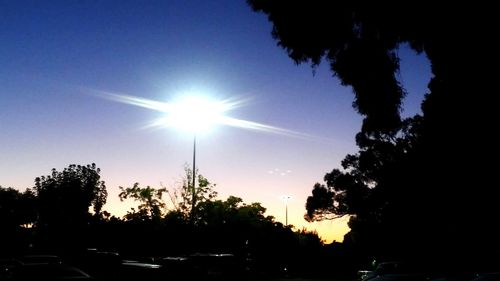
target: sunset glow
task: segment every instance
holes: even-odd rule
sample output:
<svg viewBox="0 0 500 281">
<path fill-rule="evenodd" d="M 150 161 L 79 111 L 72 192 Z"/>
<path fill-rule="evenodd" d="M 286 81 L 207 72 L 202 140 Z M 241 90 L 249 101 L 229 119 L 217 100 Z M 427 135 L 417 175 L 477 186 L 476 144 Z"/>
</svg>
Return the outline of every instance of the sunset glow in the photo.
<svg viewBox="0 0 500 281">
<path fill-rule="evenodd" d="M 296 65 L 270 35 L 273 26 L 263 15 L 252 12 L 245 1 L 88 1 L 56 1 L 30 3 L 22 1 L 4 1 L 2 7 L 2 44 L 0 48 L 0 123 L 4 133 L 0 141 L 0 153 L 5 161 L 0 162 L 0 186 L 24 190 L 34 187 L 34 178 L 51 174 L 53 168 L 61 171 L 70 164 L 97 164 L 109 195 L 103 209 L 121 218 L 138 202 L 119 201 L 120 187 L 129 187 L 138 182 L 142 186 L 176 188 L 182 180 L 184 168 L 193 158 L 193 131 L 198 133 L 196 166 L 201 174 L 217 186 L 218 200 L 237 195 L 246 203 L 259 202 L 277 222 L 286 222 L 285 205 L 279 196 L 290 195 L 294 198 L 288 201 L 288 223 L 299 229 L 317 230 L 327 242 L 340 241 L 348 230 L 347 219 L 311 223 L 304 220 L 305 204 L 316 182 L 322 182 L 325 174 L 340 166 L 346 155 L 357 153 L 356 135 L 361 129 L 363 117 L 352 107 L 354 98 L 352 88 L 343 86 L 323 61 L 312 69 L 308 64 Z M 417 114 L 430 77 L 430 66 L 423 56 L 402 47 L 399 51 L 401 83 L 408 93 L 404 102 L 404 116 Z"/>
</svg>

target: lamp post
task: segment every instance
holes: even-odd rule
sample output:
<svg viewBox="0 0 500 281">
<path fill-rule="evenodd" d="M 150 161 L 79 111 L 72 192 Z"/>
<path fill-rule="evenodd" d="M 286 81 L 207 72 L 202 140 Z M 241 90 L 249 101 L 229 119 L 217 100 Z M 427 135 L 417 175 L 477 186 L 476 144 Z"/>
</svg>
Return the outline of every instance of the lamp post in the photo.
<svg viewBox="0 0 500 281">
<path fill-rule="evenodd" d="M 157 119 L 151 123 L 148 127 L 167 127 L 176 128 L 188 131 L 194 134 L 193 147 L 192 200 L 191 218 L 194 220 L 194 216 L 196 199 L 196 143 L 197 133 L 207 130 L 213 125 L 217 124 L 250 130 L 293 136 L 299 136 L 303 137 L 305 135 L 296 132 L 264 124 L 246 120 L 235 118 L 225 115 L 226 112 L 240 105 L 245 101 L 239 100 L 222 100 L 216 101 L 198 96 L 188 96 L 176 102 L 163 102 L 132 96 L 122 95 L 110 93 L 104 93 L 103 96 L 111 100 L 145 108 L 165 113 L 167 115 Z M 286 209 L 286 218 L 288 212 Z M 292 198 L 288 196 L 287 199 Z"/>
<path fill-rule="evenodd" d="M 193 133 L 193 161 L 191 189 L 192 194 L 191 211 L 190 215 L 193 223 L 195 219 L 196 195 L 196 155 L 197 135 L 200 133 L 208 130 L 215 124 L 221 123 L 221 119 L 223 118 L 223 113 L 229 109 L 229 106 L 223 102 L 217 101 L 211 101 L 200 97 L 192 96 L 175 103 L 168 104 L 168 116 L 163 121 L 167 127 L 175 127 Z"/>
<path fill-rule="evenodd" d="M 292 198 L 290 195 L 284 195 L 286 196 L 282 196 L 282 198 L 285 202 L 285 225 L 288 226 L 288 200 Z"/>
<path fill-rule="evenodd" d="M 196 194 L 195 181 L 196 183 L 196 133 L 194 134 L 193 143 L 193 161 L 192 180 L 192 198 L 191 215 L 190 213 L 192 221 L 194 222 Z"/>
</svg>

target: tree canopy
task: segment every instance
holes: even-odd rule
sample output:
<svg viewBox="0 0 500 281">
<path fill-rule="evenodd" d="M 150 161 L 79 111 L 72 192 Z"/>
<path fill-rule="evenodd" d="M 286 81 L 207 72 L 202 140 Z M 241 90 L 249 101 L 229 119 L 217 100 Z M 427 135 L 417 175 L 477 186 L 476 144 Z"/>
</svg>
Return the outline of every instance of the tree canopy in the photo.
<svg viewBox="0 0 500 281">
<path fill-rule="evenodd" d="M 0 249 L 2 249 L 2 253 L 0 255 L 18 251 L 28 239 L 29 235 L 24 228 L 31 227 L 36 221 L 37 214 L 36 209 L 36 199 L 32 190 L 28 189 L 24 192 L 21 192 L 13 188 L 4 188 L 0 185 Z"/>
<path fill-rule="evenodd" d="M 139 183 L 135 183 L 132 187 L 124 188 L 120 186 L 119 189 L 122 191 L 118 194 L 121 201 L 126 199 L 131 198 L 141 203 L 138 207 L 138 211 L 132 208 L 132 212 L 128 212 L 125 218 L 131 220 L 135 219 L 144 220 L 150 219 L 157 220 L 161 218 L 166 205 L 162 200 L 162 196 L 166 189 L 164 188 L 159 189 L 155 189 L 149 186 L 142 188 L 139 185 Z"/>
<path fill-rule="evenodd" d="M 100 180 L 100 170 L 94 163 L 87 165 L 78 165 L 72 164 L 60 171 L 53 169 L 51 175 L 36 177 L 34 190 L 37 197 L 39 218 L 38 224 L 42 227 L 66 227 L 73 226 L 77 227 L 87 224 L 91 216 L 88 208 L 93 207 L 94 216 L 99 217 L 103 206 L 107 198 L 107 192 L 105 182 Z"/>
<path fill-rule="evenodd" d="M 364 118 L 360 133 L 355 137 L 360 151 L 342 160 L 342 169 L 334 169 L 325 175 L 325 184 L 316 184 L 307 202 L 307 219 L 314 220 L 350 215 L 351 232 L 346 236 L 346 243 L 355 243 L 368 254 L 386 253 L 405 254 L 427 251 L 453 253 L 498 251 L 497 228 L 491 224 L 500 214 L 500 209 L 494 199 L 498 194 L 491 166 L 481 165 L 483 171 L 479 177 L 473 166 L 487 162 L 488 153 L 478 153 L 476 147 L 494 145 L 485 133 L 493 126 L 487 95 L 491 89 L 488 74 L 477 70 L 485 69 L 486 62 L 494 58 L 490 45 L 492 17 L 486 6 L 458 4 L 452 7 L 420 3 L 409 7 L 388 2 L 372 2 L 280 1 L 248 0 L 249 5 L 256 11 L 265 13 L 273 25 L 272 36 L 296 63 L 311 63 L 313 68 L 322 63 L 328 63 L 332 72 L 345 86 L 351 86 L 354 94 L 353 106 Z M 401 103 L 406 91 L 398 79 L 399 66 L 398 47 L 405 43 L 417 52 L 424 52 L 430 61 L 433 76 L 428 85 L 429 90 L 422 104 L 423 115 L 403 120 L 400 115 Z"/>
<path fill-rule="evenodd" d="M 197 213 L 200 206 L 205 203 L 214 200 L 218 194 L 215 190 L 216 184 L 211 183 L 210 181 L 196 170 L 197 180 L 197 184 L 196 188 L 192 188 L 193 170 L 186 166 L 185 169 L 185 176 L 182 180 L 182 183 L 180 187 L 176 187 L 167 191 L 174 210 L 186 218 L 194 214 L 193 219 L 195 223 L 199 220 Z M 195 193 L 194 195 L 195 205 L 193 206 L 193 190 Z M 192 207 L 196 209 L 192 212 Z"/>
<path fill-rule="evenodd" d="M 36 220 L 35 196 L 31 189 L 27 189 L 25 192 L 21 192 L 13 188 L 4 188 L 0 186 L 0 220 L 2 223 L 4 231 L 5 230 L 19 227 L 24 224 L 33 224 Z"/>
</svg>

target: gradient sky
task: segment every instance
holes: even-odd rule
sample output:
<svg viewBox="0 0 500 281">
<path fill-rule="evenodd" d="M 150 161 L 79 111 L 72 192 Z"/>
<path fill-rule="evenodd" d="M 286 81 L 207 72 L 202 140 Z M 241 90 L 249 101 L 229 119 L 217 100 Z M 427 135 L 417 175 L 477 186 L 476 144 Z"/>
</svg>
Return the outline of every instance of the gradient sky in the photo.
<svg viewBox="0 0 500 281">
<path fill-rule="evenodd" d="M 314 74 L 308 65 L 296 65 L 270 36 L 272 26 L 263 14 L 255 14 L 243 0 L 191 1 L 22 1 L 0 0 L 0 164 L 0 186 L 23 189 L 33 186 L 35 177 L 49 174 L 52 168 L 61 170 L 71 164 L 97 163 L 108 189 L 108 202 L 105 209 L 120 217 L 134 204 L 118 201 L 118 186 L 127 187 L 138 181 L 141 185 L 176 187 L 183 176 L 184 165 L 192 163 L 192 135 L 171 129 L 144 129 L 153 119 L 161 117 L 161 113 L 101 98 L 98 93 L 102 91 L 136 96 L 159 101 L 170 101 L 187 93 L 195 93 L 218 99 L 242 99 L 247 102 L 227 115 L 295 131 L 312 136 L 307 139 L 220 126 L 198 137 L 197 163 L 200 173 L 216 184 L 221 200 L 230 195 L 240 196 L 246 203 L 259 202 L 278 220 L 284 222 L 286 204 L 279 198 L 285 194 L 294 197 L 288 202 L 289 222 L 299 228 L 316 229 L 326 242 L 339 241 L 348 230 L 347 219 L 310 224 L 303 220 L 305 202 L 315 182 L 321 182 L 325 173 L 340 166 L 340 162 L 346 154 L 356 152 L 354 137 L 360 128 L 362 119 L 351 106 L 353 98 L 350 88 L 341 86 L 323 63 Z M 430 76 L 428 60 L 403 47 L 399 50 L 402 61 L 400 79 L 409 93 L 405 101 L 404 117 L 420 112 L 419 106 Z"/>
</svg>

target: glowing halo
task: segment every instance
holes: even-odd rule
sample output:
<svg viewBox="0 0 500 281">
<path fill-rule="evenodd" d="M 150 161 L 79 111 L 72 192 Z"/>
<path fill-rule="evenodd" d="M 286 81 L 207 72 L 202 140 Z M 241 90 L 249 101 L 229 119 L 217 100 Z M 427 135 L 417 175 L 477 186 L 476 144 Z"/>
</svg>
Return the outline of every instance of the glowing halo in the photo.
<svg viewBox="0 0 500 281">
<path fill-rule="evenodd" d="M 204 97 L 196 96 L 188 96 L 176 102 L 163 102 L 132 96 L 99 91 L 100 95 L 108 99 L 119 102 L 166 113 L 167 115 L 151 122 L 147 127 L 172 127 L 193 132 L 207 131 L 211 126 L 218 124 L 233 127 L 283 135 L 293 137 L 310 139 L 315 138 L 309 135 L 277 127 L 246 120 L 239 119 L 225 115 L 227 112 L 241 105 L 244 101 L 236 101 L 226 100 L 214 101 Z"/>
</svg>

